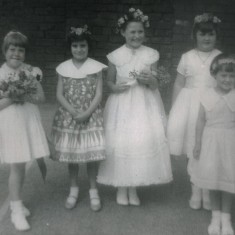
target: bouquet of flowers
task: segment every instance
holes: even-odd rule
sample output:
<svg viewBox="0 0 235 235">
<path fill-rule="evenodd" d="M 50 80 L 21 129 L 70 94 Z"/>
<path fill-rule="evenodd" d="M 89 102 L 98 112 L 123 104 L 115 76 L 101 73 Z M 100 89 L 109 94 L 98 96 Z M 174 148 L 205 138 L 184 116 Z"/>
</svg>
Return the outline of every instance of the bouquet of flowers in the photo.
<svg viewBox="0 0 235 235">
<path fill-rule="evenodd" d="M 18 75 L 14 74 L 11 74 L 5 79 L 0 83 L 0 97 L 7 97 L 11 99 L 16 103 L 20 103 L 23 104 L 27 98 L 29 98 L 31 95 L 36 94 L 37 90 L 37 77 L 35 77 L 31 74 L 27 75 L 25 71 L 20 71 Z"/>
<path fill-rule="evenodd" d="M 151 71 L 152 75 L 158 80 L 158 85 L 159 89 L 163 89 L 171 83 L 171 77 L 168 71 L 167 70 L 164 66 L 159 66 L 157 70 L 158 71 Z M 135 79 L 142 74 L 140 73 L 142 72 L 140 72 L 136 70 L 129 72 L 129 76 L 134 79 Z"/>
</svg>

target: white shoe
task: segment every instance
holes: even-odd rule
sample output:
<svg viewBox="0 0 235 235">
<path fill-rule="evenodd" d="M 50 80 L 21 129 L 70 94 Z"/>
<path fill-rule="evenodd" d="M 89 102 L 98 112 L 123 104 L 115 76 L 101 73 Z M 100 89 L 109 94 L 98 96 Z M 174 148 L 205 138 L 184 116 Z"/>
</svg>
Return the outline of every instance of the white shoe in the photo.
<svg viewBox="0 0 235 235">
<path fill-rule="evenodd" d="M 30 229 L 30 226 L 27 221 L 25 217 L 25 216 L 22 211 L 17 211 L 19 212 L 12 212 L 11 216 L 11 220 L 14 225 L 16 229 L 17 230 L 22 231 L 26 231 Z"/>
<path fill-rule="evenodd" d="M 101 203 L 100 198 L 98 192 L 98 190 L 96 189 L 91 189 L 89 190 L 90 200 L 90 206 L 91 210 L 95 211 L 99 211 L 101 208 Z"/>
<path fill-rule="evenodd" d="M 119 187 L 117 191 L 117 195 L 116 200 L 117 204 L 125 206 L 129 205 L 128 204 L 127 189 L 126 187 Z"/>
<path fill-rule="evenodd" d="M 30 216 L 31 214 L 28 208 L 27 208 L 23 205 L 22 209 L 23 213 L 26 217 Z"/>
<path fill-rule="evenodd" d="M 137 194 L 136 188 L 132 188 L 132 187 L 128 189 L 129 203 L 130 205 L 139 206 L 140 206 L 141 202 L 140 204 L 140 200 Z"/>
</svg>

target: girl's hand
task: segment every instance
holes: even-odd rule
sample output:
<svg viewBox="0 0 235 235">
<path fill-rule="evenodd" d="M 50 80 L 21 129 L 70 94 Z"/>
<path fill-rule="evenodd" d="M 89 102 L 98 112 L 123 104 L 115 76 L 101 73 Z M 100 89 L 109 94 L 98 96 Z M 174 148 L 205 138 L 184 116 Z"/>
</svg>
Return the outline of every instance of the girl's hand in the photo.
<svg viewBox="0 0 235 235">
<path fill-rule="evenodd" d="M 193 155 L 194 159 L 199 160 L 201 149 L 201 145 L 200 144 L 196 144 L 193 150 Z"/>
<path fill-rule="evenodd" d="M 78 113 L 75 109 L 71 107 L 68 111 L 69 111 L 69 112 L 73 117 L 74 119 L 78 114 Z"/>
<path fill-rule="evenodd" d="M 84 112 L 79 112 L 79 114 L 78 112 L 76 116 L 74 116 L 74 119 L 79 122 L 83 122 L 87 120 L 89 116 Z"/>
<path fill-rule="evenodd" d="M 149 70 L 143 70 L 137 77 L 138 82 L 144 85 L 152 85 L 156 82 L 156 78 L 153 76 L 151 71 Z"/>
<path fill-rule="evenodd" d="M 126 84 L 128 83 L 123 82 L 121 83 L 120 83 L 113 85 L 113 91 L 116 93 L 121 93 L 125 91 L 130 88 L 130 85 Z"/>
</svg>

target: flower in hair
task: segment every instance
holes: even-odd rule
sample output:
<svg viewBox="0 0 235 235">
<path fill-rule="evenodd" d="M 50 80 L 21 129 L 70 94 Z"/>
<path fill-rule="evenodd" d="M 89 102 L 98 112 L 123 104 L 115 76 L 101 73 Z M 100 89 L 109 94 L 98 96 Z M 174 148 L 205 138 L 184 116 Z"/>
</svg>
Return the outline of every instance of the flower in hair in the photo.
<svg viewBox="0 0 235 235">
<path fill-rule="evenodd" d="M 235 59 L 231 58 L 223 58 L 225 59 L 220 59 L 218 62 L 218 64 L 231 64 L 229 63 L 235 64 Z"/>
<path fill-rule="evenodd" d="M 221 23 L 221 20 L 216 16 L 211 15 L 213 14 L 208 13 L 204 13 L 201 15 L 197 15 L 194 19 L 194 23 L 209 22 L 211 22 L 217 24 Z"/>
<path fill-rule="evenodd" d="M 85 24 L 82 28 L 78 28 L 72 27 L 71 28 L 70 34 L 75 34 L 79 36 L 83 34 L 90 34 L 92 33 L 88 30 L 88 26 L 86 25 Z"/>
<path fill-rule="evenodd" d="M 143 12 L 139 9 L 131 8 L 127 11 L 129 12 L 123 16 L 122 17 L 118 19 L 116 30 L 116 33 L 119 33 L 124 24 L 128 22 L 129 21 L 134 20 L 132 19 L 139 21 L 143 23 L 144 27 L 148 28 L 150 26 L 149 21 L 149 20 L 148 16 L 143 14 Z"/>
</svg>

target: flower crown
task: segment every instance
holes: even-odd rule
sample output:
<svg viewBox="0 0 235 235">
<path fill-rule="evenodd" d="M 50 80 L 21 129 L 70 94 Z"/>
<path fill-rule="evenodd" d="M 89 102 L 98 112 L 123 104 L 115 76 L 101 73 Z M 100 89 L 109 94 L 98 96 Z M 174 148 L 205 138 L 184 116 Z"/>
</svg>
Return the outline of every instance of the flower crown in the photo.
<svg viewBox="0 0 235 235">
<path fill-rule="evenodd" d="M 79 36 L 83 34 L 86 34 L 91 35 L 91 33 L 88 29 L 88 27 L 89 26 L 85 25 L 81 28 L 77 28 L 73 27 L 69 28 L 72 30 L 70 30 L 70 34 L 75 34 Z"/>
<path fill-rule="evenodd" d="M 201 15 L 197 15 L 194 19 L 194 24 L 204 22 L 211 22 L 217 24 L 221 23 L 221 21 L 218 17 L 213 15 L 213 14 L 208 13 L 204 13 Z"/>
<path fill-rule="evenodd" d="M 222 59 L 218 61 L 218 65 L 219 63 L 220 65 L 223 64 L 230 64 L 231 63 L 235 65 L 235 59 L 231 58 L 224 58 L 226 59 Z"/>
<path fill-rule="evenodd" d="M 125 23 L 133 19 L 139 21 L 143 23 L 144 27 L 148 28 L 150 26 L 149 21 L 149 20 L 148 16 L 143 14 L 143 13 L 140 9 L 130 8 L 127 14 L 126 14 L 120 18 L 118 20 L 116 29 L 116 33 L 119 33 Z"/>
</svg>

